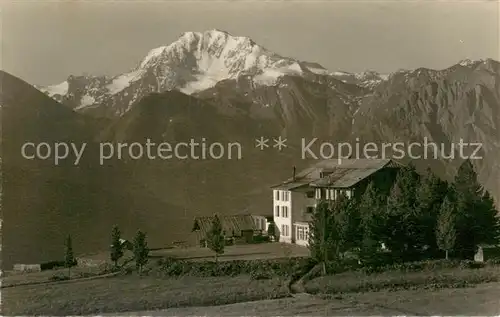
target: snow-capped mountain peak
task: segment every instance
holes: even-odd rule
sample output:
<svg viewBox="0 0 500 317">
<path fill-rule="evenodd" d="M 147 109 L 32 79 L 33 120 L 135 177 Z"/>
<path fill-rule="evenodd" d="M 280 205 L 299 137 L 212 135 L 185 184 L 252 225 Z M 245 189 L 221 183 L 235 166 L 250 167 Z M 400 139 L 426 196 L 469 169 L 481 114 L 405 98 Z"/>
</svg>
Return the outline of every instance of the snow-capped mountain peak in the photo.
<svg viewBox="0 0 500 317">
<path fill-rule="evenodd" d="M 247 37 L 233 36 L 227 32 L 215 29 L 204 32 L 185 32 L 172 44 L 151 50 L 134 71 L 134 73 L 148 71 L 153 69 L 155 73 L 165 73 L 165 70 L 177 75 L 176 82 L 184 82 L 184 86 L 174 85 L 180 90 L 187 93 L 191 93 L 209 88 L 218 82 L 227 79 L 234 79 L 243 74 L 256 75 L 271 70 L 276 70 L 296 64 L 296 60 L 282 57 L 257 44 Z M 166 73 L 162 80 L 169 80 Z"/>
<path fill-rule="evenodd" d="M 169 45 L 160 46 L 149 51 L 135 67 L 128 72 L 113 77 L 71 76 L 63 83 L 40 89 L 57 100 L 71 105 L 75 109 L 93 108 L 98 105 L 110 107 L 118 114 L 123 114 L 134 103 L 149 93 L 177 89 L 188 95 L 211 88 L 221 81 L 235 79 L 244 76 L 251 76 L 255 86 L 275 86 L 282 76 L 299 76 L 313 80 L 319 76 L 331 76 L 343 81 L 371 88 L 381 82 L 382 78 L 374 72 L 363 74 L 343 73 L 339 76 L 316 63 L 304 62 L 277 54 L 257 44 L 248 37 L 232 35 L 228 32 L 216 29 L 202 32 L 185 32 Z"/>
<path fill-rule="evenodd" d="M 468 67 L 472 66 L 476 64 L 482 63 L 486 60 L 481 59 L 477 60 L 465 59 L 463 60 L 461 60 L 458 64 L 461 66 Z"/>
</svg>

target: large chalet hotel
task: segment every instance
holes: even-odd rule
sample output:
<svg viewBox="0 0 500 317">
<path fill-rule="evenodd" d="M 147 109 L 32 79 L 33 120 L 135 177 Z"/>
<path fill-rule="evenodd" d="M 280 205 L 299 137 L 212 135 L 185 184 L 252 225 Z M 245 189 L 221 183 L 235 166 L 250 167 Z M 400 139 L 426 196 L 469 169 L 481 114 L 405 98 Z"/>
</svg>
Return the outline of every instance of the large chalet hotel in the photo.
<svg viewBox="0 0 500 317">
<path fill-rule="evenodd" d="M 321 200 L 335 200 L 341 193 L 350 198 L 356 195 L 362 194 L 369 183 L 374 181 L 378 187 L 391 186 L 398 169 L 402 166 L 388 159 L 351 159 L 339 161 L 336 159 L 322 161 L 313 166 L 298 173 L 294 169 L 292 177 L 281 184 L 273 186 L 273 219 L 276 226 L 276 233 L 280 242 L 308 245 L 309 225 L 316 204 Z"/>
</svg>

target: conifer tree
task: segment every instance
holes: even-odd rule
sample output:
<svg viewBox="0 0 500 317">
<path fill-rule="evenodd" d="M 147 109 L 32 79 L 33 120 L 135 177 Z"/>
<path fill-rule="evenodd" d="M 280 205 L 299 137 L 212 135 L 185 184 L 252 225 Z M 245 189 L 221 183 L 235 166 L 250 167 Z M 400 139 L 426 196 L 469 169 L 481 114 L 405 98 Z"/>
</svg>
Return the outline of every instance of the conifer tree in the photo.
<svg viewBox="0 0 500 317">
<path fill-rule="evenodd" d="M 138 230 L 134 238 L 133 250 L 134 252 L 134 259 L 136 264 L 136 268 L 139 274 L 142 274 L 142 271 L 145 264 L 147 264 L 148 260 L 149 250 L 146 239 L 146 234 L 140 230 Z"/>
<path fill-rule="evenodd" d="M 385 230 L 382 238 L 384 242 L 393 254 L 401 256 L 405 253 L 408 245 L 408 241 L 407 223 L 408 215 L 411 211 L 408 210 L 402 188 L 400 182 L 396 181 L 387 200 Z"/>
<path fill-rule="evenodd" d="M 223 232 L 222 224 L 218 215 L 216 214 L 213 218 L 211 228 L 207 234 L 207 240 L 208 246 L 215 254 L 215 262 L 218 263 L 218 256 L 224 253 L 225 242 L 225 238 Z"/>
<path fill-rule="evenodd" d="M 444 181 L 441 180 L 428 168 L 424 176 L 420 180 L 420 184 L 416 191 L 416 207 L 418 222 L 419 244 L 422 246 L 428 246 L 431 252 L 437 248 L 436 244 L 435 231 L 437 220 L 444 198 L 447 194 L 448 188 L 448 184 Z"/>
<path fill-rule="evenodd" d="M 72 240 L 71 235 L 68 235 L 65 242 L 65 259 L 64 263 L 66 268 L 68 268 L 68 277 L 71 278 L 71 267 L 75 265 L 75 261 L 76 261 L 74 256 L 72 244 Z"/>
<path fill-rule="evenodd" d="M 412 256 L 418 250 L 422 247 L 419 243 L 418 234 L 419 236 L 418 215 L 416 209 L 416 191 L 419 181 L 419 177 L 412 164 L 399 171 L 387 201 L 386 228 L 385 240 L 386 244 L 394 254 L 401 260 L 405 260 L 408 256 Z"/>
<path fill-rule="evenodd" d="M 456 238 L 456 231 L 455 227 L 456 219 L 456 207 L 452 201 L 447 196 L 443 202 L 440 210 L 437 222 L 436 231 L 436 239 L 437 245 L 439 249 L 445 251 L 446 260 L 448 261 L 449 253 L 453 248 L 455 244 Z"/>
<path fill-rule="evenodd" d="M 335 258 L 341 258 L 344 252 L 346 252 L 352 244 L 353 231 L 351 227 L 352 225 L 351 215 L 349 207 L 349 201 L 346 196 L 341 194 L 337 197 L 332 206 L 333 226 L 330 230 L 332 230 L 331 236 L 334 255 Z"/>
<path fill-rule="evenodd" d="M 488 191 L 485 191 L 481 198 L 480 211 L 477 218 L 478 226 L 478 241 L 483 244 L 495 245 L 499 243 L 500 235 L 500 222 L 499 213 L 496 207 L 495 208 L 495 203 L 492 197 Z"/>
<path fill-rule="evenodd" d="M 385 219 L 384 217 L 385 211 L 383 207 L 384 203 L 383 198 L 377 189 L 374 182 L 370 182 L 366 188 L 365 191 L 361 197 L 358 207 L 360 219 L 360 231 L 363 237 L 369 236 L 374 239 L 381 240 L 380 236 L 384 229 L 384 223 Z"/>
<path fill-rule="evenodd" d="M 112 239 L 110 257 L 112 262 L 114 263 L 115 268 L 117 268 L 119 259 L 123 257 L 124 253 L 123 247 L 124 247 L 121 240 L 121 233 L 118 227 L 119 226 L 114 225 L 112 230 L 112 234 L 111 241 Z"/>
<path fill-rule="evenodd" d="M 459 256 L 463 258 L 471 258 L 475 252 L 478 246 L 490 232 L 480 232 L 488 227 L 483 221 L 485 218 L 482 211 L 484 211 L 482 199 L 482 188 L 477 179 L 477 175 L 470 160 L 466 160 L 459 168 L 454 180 L 454 192 L 455 202 L 457 209 L 457 229 L 456 250 Z"/>
<path fill-rule="evenodd" d="M 377 256 L 377 253 L 379 249 L 380 241 L 384 240 L 384 235 L 386 231 L 386 213 L 384 199 L 373 181 L 369 183 L 361 197 L 358 207 L 360 218 L 359 235 L 360 233 L 360 251 L 359 255 L 360 259 L 364 264 L 374 260 Z"/>
<path fill-rule="evenodd" d="M 326 263 L 328 263 L 331 257 L 332 251 L 332 244 L 334 241 L 332 226 L 333 222 L 333 215 L 327 201 L 321 200 L 317 205 L 312 216 L 312 220 L 309 225 L 309 242 L 308 246 L 311 252 L 311 257 L 318 263 L 322 263 L 323 267 L 323 274 L 326 274 Z"/>
</svg>

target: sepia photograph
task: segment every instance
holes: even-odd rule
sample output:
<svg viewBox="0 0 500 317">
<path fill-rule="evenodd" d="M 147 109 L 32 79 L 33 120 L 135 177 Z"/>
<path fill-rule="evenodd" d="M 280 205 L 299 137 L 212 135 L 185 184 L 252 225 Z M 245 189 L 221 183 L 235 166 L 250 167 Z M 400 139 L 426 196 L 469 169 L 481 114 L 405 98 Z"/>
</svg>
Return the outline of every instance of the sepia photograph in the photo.
<svg viewBox="0 0 500 317">
<path fill-rule="evenodd" d="M 500 316 L 500 0 L 469 0 L 269 0 L 0 0 L 0 242 L 1 266 L 0 311 L 2 316 Z"/>
</svg>

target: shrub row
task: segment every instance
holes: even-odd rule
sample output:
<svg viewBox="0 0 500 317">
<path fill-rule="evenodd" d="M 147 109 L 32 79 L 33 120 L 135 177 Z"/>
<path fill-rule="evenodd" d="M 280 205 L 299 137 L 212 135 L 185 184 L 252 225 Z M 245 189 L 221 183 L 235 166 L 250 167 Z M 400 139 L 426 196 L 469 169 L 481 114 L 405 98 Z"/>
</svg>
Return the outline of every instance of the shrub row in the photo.
<svg viewBox="0 0 500 317">
<path fill-rule="evenodd" d="M 363 265 L 359 264 L 356 260 L 341 260 L 327 263 L 327 270 L 328 274 L 338 274 L 343 272 L 360 270 L 367 274 L 385 272 L 389 271 L 410 272 L 433 271 L 443 269 L 459 268 L 460 269 L 476 269 L 491 266 L 500 265 L 500 260 L 497 259 L 493 260 L 489 260 L 483 263 L 470 260 L 430 260 L 410 262 L 386 264 L 382 263 L 371 263 Z"/>
<path fill-rule="evenodd" d="M 51 261 L 43 263 L 42 264 L 41 262 L 40 267 L 42 271 L 47 270 L 51 270 L 59 268 L 65 267 L 65 261 Z M 76 258 L 71 266 L 77 266 L 78 264 Z"/>
<path fill-rule="evenodd" d="M 257 260 L 245 260 L 225 261 L 217 263 L 210 261 L 196 262 L 172 259 L 161 259 L 157 262 L 160 268 L 160 273 L 165 276 L 191 276 L 204 277 L 227 276 L 235 276 L 245 274 L 249 274 L 255 279 L 264 279 L 274 277 L 294 277 L 299 274 L 305 274 L 312 264 L 311 258 L 291 258 L 289 259 Z"/>
<path fill-rule="evenodd" d="M 266 279 L 274 277 L 285 277 L 297 280 L 313 268 L 316 264 L 313 259 L 306 257 L 301 258 L 278 259 L 262 260 L 245 260 L 225 261 L 217 263 L 210 261 L 202 261 L 198 262 L 168 258 L 159 259 L 157 263 L 159 270 L 156 270 L 160 275 L 172 277 L 189 276 L 206 277 L 235 276 L 245 274 L 251 275 L 253 279 Z M 328 274 L 337 274 L 349 271 L 360 271 L 366 274 L 394 271 L 403 272 L 430 272 L 438 270 L 455 268 L 462 269 L 476 269 L 488 266 L 499 265 L 500 261 L 496 260 L 488 261 L 484 263 L 480 263 L 468 260 L 431 260 L 412 262 L 375 265 L 361 265 L 354 259 L 346 259 L 342 260 L 329 262 L 326 266 Z"/>
<path fill-rule="evenodd" d="M 314 286 L 307 286 L 307 291 L 314 294 L 322 293 L 331 294 L 365 292 L 387 290 L 397 291 L 397 290 L 420 289 L 430 289 L 457 288 L 471 287 L 478 284 L 499 281 L 498 277 L 485 274 L 481 275 L 466 277 L 462 277 L 446 276 L 427 278 L 423 276 L 421 277 L 408 279 L 406 276 L 399 279 L 378 280 L 354 281 L 350 281 L 343 284 L 331 285 L 324 289 L 322 287 Z"/>
</svg>

